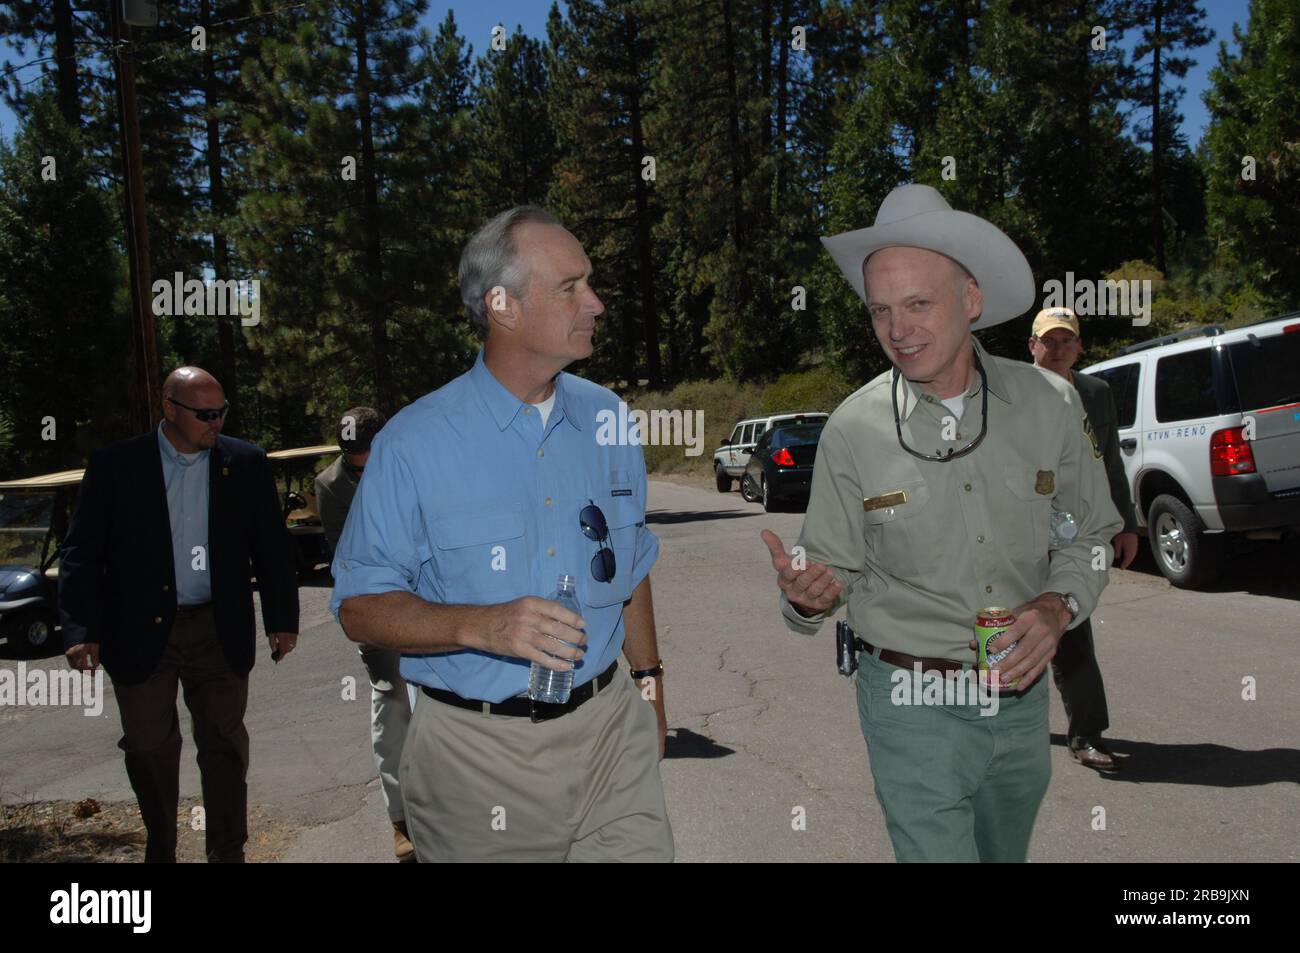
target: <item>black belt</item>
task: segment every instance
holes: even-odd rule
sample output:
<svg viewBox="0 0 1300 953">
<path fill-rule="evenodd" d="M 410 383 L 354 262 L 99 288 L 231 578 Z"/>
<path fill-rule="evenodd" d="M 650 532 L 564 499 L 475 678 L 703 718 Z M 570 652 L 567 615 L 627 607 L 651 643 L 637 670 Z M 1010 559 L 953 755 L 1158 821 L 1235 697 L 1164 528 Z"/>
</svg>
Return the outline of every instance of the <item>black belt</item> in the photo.
<svg viewBox="0 0 1300 953">
<path fill-rule="evenodd" d="M 188 615 L 213 608 L 213 603 L 210 601 L 205 603 L 195 604 L 188 604 L 184 605 L 178 604 L 177 609 L 177 615 Z"/>
<path fill-rule="evenodd" d="M 421 686 L 424 694 L 433 699 L 442 703 L 477 712 L 483 712 L 486 707 L 488 713 L 516 717 L 529 717 L 534 723 L 560 717 L 573 711 L 594 697 L 597 689 L 604 690 L 612 681 L 618 667 L 616 660 L 595 679 L 571 690 L 569 702 L 558 704 L 535 701 L 527 697 L 514 697 L 501 702 L 493 703 L 464 698 L 451 691 Z"/>
</svg>

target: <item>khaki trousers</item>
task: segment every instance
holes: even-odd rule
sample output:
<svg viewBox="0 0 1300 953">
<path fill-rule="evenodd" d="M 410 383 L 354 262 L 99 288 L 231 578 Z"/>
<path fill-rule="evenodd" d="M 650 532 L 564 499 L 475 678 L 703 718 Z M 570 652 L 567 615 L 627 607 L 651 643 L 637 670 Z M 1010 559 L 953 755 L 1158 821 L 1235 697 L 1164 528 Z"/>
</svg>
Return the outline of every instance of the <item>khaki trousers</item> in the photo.
<svg viewBox="0 0 1300 953">
<path fill-rule="evenodd" d="M 527 717 L 489 715 L 448 705 L 424 695 L 416 706 L 401 759 L 400 783 L 409 834 L 420 862 L 483 861 L 503 862 L 672 861 L 674 847 L 658 766 L 658 723 L 652 705 L 643 699 L 626 672 L 620 669 L 606 688 L 575 711 L 556 719 L 533 724 Z"/>
</svg>

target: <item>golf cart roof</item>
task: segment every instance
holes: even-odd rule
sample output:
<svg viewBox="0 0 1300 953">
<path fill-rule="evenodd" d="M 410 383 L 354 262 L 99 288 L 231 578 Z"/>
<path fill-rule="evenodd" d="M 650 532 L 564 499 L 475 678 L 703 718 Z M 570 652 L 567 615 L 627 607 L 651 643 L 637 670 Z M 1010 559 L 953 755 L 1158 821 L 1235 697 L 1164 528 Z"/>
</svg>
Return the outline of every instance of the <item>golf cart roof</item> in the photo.
<svg viewBox="0 0 1300 953">
<path fill-rule="evenodd" d="M 83 480 L 84 469 L 75 469 L 16 480 L 0 482 L 0 490 L 11 490 L 30 489 L 34 490 L 51 489 L 79 485 Z"/>
<path fill-rule="evenodd" d="M 268 459 L 278 461 L 299 459 L 341 452 L 339 445 L 329 444 L 273 451 L 267 454 Z"/>
</svg>

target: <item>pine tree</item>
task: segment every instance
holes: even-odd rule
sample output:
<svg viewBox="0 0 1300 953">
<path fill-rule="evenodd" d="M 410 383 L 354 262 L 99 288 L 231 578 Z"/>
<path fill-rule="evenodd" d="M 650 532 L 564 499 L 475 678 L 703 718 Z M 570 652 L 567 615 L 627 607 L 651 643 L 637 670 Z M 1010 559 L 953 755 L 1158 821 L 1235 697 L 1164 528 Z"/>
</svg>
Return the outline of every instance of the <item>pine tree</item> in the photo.
<svg viewBox="0 0 1300 953">
<path fill-rule="evenodd" d="M 0 342 L 0 413 L 12 426 L 10 470 L 46 471 L 76 467 L 93 448 L 120 435 L 128 398 L 120 369 L 129 363 L 125 298 L 116 291 L 125 284 L 122 264 L 114 248 L 114 219 L 105 195 L 97 188 L 82 134 L 63 117 L 56 91 L 28 96 L 26 115 L 11 147 L 0 142 Z M 46 418 L 54 418 L 55 440 L 43 440 Z"/>
<path fill-rule="evenodd" d="M 1300 121 L 1300 11 L 1289 0 L 1252 0 L 1247 28 L 1233 31 L 1241 52 L 1234 56 L 1223 43 L 1204 99 L 1212 116 L 1203 141 L 1208 179 L 1208 210 L 1211 236 L 1222 254 L 1221 264 L 1235 271 L 1238 284 L 1252 283 L 1275 308 L 1291 310 L 1300 299 Z"/>
<path fill-rule="evenodd" d="M 1182 118 L 1177 112 L 1176 104 L 1185 90 L 1182 86 L 1168 86 L 1169 78 L 1184 79 L 1193 60 L 1179 51 L 1188 52 L 1206 44 L 1213 38 L 1213 32 L 1204 27 L 1205 13 L 1198 0 L 1137 0 L 1132 9 L 1133 22 L 1141 28 L 1141 39 L 1133 50 L 1132 98 L 1143 107 L 1150 110 L 1150 118 L 1140 129 L 1140 140 L 1151 143 L 1150 180 L 1153 261 L 1160 272 L 1166 272 L 1165 231 L 1166 197 L 1165 177 L 1171 146 L 1167 131 L 1181 124 Z M 1149 58 L 1145 66 L 1139 64 Z"/>
</svg>

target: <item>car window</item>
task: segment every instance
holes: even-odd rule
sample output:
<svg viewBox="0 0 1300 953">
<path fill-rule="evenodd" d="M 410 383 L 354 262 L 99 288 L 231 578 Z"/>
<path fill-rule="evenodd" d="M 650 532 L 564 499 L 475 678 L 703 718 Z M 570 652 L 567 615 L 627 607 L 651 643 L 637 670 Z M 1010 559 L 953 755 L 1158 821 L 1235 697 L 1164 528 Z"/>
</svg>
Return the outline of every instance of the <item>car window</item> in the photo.
<svg viewBox="0 0 1300 953">
<path fill-rule="evenodd" d="M 758 441 L 755 448 L 756 451 L 767 449 L 771 442 L 771 432 L 763 434 Z"/>
<path fill-rule="evenodd" d="M 739 444 L 741 441 L 743 426 L 738 424 L 735 428 L 730 438 L 730 443 L 734 445 Z"/>
<path fill-rule="evenodd" d="M 1116 406 L 1118 427 L 1122 429 L 1133 426 L 1136 419 L 1139 374 L 1141 363 L 1133 362 L 1096 372 L 1095 376 L 1105 381 L 1109 385 Z"/>
<path fill-rule="evenodd" d="M 1228 350 L 1242 410 L 1255 410 L 1300 402 L 1300 334 L 1279 334 L 1267 337 L 1256 337 L 1230 345 Z"/>
<path fill-rule="evenodd" d="M 753 424 L 746 424 L 743 428 L 740 443 L 742 445 L 747 445 L 752 442 Z"/>
<path fill-rule="evenodd" d="M 790 426 L 774 431 L 773 446 L 779 448 L 809 445 L 815 445 L 818 441 L 822 430 L 822 426 Z"/>
<path fill-rule="evenodd" d="M 1217 416 L 1218 409 L 1213 380 L 1210 347 L 1202 348 L 1160 358 L 1156 365 L 1155 404 L 1156 419 L 1161 422 L 1171 422 L 1206 417 Z"/>
</svg>

